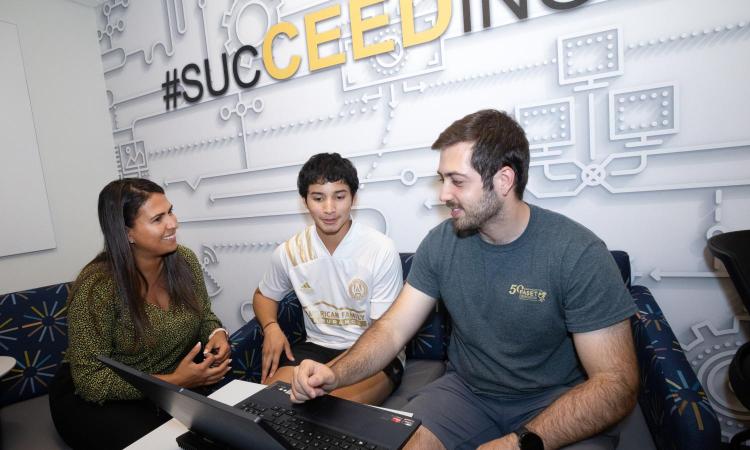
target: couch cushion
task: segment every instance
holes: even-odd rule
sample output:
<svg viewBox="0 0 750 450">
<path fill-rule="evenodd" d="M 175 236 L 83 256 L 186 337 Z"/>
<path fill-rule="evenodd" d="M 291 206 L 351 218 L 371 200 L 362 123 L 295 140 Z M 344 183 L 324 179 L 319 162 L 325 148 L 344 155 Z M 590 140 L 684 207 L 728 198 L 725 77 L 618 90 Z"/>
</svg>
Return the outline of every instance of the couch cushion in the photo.
<svg viewBox="0 0 750 450">
<path fill-rule="evenodd" d="M 399 409 L 408 403 L 409 398 L 419 389 L 440 377 L 445 372 L 445 365 L 444 361 L 430 360 L 411 359 L 407 361 L 407 365 L 400 387 L 381 405 L 388 408 Z"/>
</svg>

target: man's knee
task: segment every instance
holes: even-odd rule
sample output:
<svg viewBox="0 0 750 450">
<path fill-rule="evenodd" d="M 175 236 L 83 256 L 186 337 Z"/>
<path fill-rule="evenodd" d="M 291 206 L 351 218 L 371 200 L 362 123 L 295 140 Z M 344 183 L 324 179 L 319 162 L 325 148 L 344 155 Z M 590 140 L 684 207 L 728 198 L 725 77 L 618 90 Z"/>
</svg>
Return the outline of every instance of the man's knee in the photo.
<svg viewBox="0 0 750 450">
<path fill-rule="evenodd" d="M 293 374 L 294 366 L 282 366 L 284 367 L 279 367 L 272 377 L 269 377 L 266 381 L 267 386 L 275 382 L 280 381 L 287 383 L 291 383 L 293 378 Z"/>
<path fill-rule="evenodd" d="M 404 450 L 444 450 L 445 448 L 440 440 L 428 429 L 424 426 L 420 426 L 405 445 Z"/>
</svg>

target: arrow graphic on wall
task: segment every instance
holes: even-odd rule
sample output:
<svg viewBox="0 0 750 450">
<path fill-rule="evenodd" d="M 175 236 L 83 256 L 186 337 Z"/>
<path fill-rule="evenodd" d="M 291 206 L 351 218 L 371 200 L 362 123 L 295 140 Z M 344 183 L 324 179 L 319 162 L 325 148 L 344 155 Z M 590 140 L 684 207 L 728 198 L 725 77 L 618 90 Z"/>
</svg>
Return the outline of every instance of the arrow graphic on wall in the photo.
<svg viewBox="0 0 750 450">
<path fill-rule="evenodd" d="M 237 198 L 244 197 L 249 197 L 272 194 L 282 193 L 297 192 L 297 187 L 291 188 L 284 188 L 269 190 L 252 191 L 232 193 L 213 193 L 209 194 L 209 200 L 213 203 L 217 200 Z"/>
<path fill-rule="evenodd" d="M 426 200 L 423 204 L 428 210 L 430 210 L 435 206 L 442 206 L 446 204 L 443 202 L 430 200 Z"/>
<path fill-rule="evenodd" d="M 393 109 L 397 107 L 399 103 L 396 99 L 395 88 L 394 84 L 390 84 L 390 93 L 391 101 L 388 102 L 388 106 Z"/>
<path fill-rule="evenodd" d="M 415 91 L 424 92 L 426 85 L 424 82 L 420 81 L 417 85 L 413 86 L 409 86 L 407 81 L 403 81 L 403 92 L 407 93 Z"/>
<path fill-rule="evenodd" d="M 361 99 L 363 103 L 367 104 L 369 100 L 373 100 L 380 99 L 382 96 L 382 89 L 380 86 L 378 89 L 378 93 L 376 94 L 368 94 L 366 93 L 362 95 Z"/>
</svg>

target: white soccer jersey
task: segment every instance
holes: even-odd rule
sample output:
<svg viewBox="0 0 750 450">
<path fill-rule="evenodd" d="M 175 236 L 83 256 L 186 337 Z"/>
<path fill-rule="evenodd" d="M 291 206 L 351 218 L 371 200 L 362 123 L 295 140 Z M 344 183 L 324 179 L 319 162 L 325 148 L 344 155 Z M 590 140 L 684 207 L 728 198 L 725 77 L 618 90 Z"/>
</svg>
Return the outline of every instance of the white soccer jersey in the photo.
<svg viewBox="0 0 750 450">
<path fill-rule="evenodd" d="M 345 349 L 350 347 L 372 322 L 383 314 L 399 294 L 403 284 L 401 263 L 393 241 L 378 231 L 353 221 L 352 226 L 331 256 L 318 235 L 314 225 L 309 226 L 278 247 L 273 254 L 271 266 L 259 284 L 259 290 L 265 296 L 278 301 L 293 289 L 296 293 L 305 312 L 304 317 L 308 341 L 328 348 Z"/>
</svg>

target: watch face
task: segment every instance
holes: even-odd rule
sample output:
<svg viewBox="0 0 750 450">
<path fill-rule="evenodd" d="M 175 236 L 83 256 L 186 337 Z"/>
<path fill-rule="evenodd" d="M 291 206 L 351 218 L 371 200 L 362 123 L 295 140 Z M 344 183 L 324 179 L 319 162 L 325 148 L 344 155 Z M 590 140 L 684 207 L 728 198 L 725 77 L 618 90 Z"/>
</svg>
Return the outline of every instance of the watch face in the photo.
<svg viewBox="0 0 750 450">
<path fill-rule="evenodd" d="M 519 446 L 521 450 L 544 450 L 543 442 L 541 438 L 537 435 L 531 432 L 525 432 L 519 439 Z"/>
</svg>

